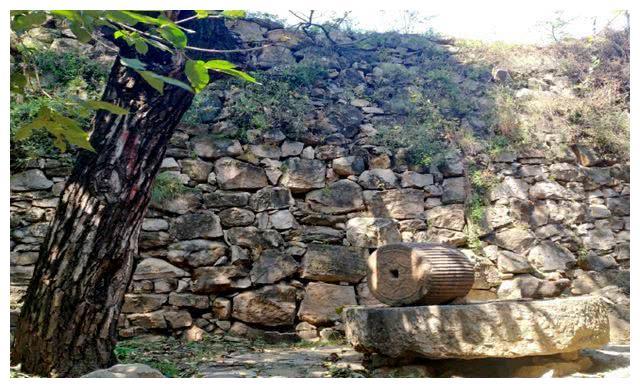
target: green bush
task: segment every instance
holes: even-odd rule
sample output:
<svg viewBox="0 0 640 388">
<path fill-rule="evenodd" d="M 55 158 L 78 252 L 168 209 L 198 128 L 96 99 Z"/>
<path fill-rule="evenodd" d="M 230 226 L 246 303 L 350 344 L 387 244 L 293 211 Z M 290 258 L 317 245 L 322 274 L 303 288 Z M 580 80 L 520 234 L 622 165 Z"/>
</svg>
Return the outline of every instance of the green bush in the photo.
<svg viewBox="0 0 640 388">
<path fill-rule="evenodd" d="M 209 86 L 199 93 L 195 95 L 192 103 L 190 107 L 181 119 L 181 123 L 191 125 L 207 124 L 213 122 L 218 116 L 222 108 L 222 101 L 219 95 L 219 91 Z"/>
<path fill-rule="evenodd" d="M 81 79 L 85 81 L 87 90 L 92 91 L 101 91 L 108 73 L 108 68 L 98 62 L 78 53 L 72 52 L 67 52 L 61 53 L 49 50 L 44 51 L 34 51 L 31 56 L 31 62 L 38 70 L 50 83 L 52 88 L 68 86 L 74 80 Z"/>
<path fill-rule="evenodd" d="M 305 116 L 313 109 L 309 97 L 288 82 L 266 77 L 261 78 L 261 85 L 247 85 L 235 95 L 229 105 L 229 119 L 242 133 L 251 130 L 264 130 L 272 128 L 278 129 L 290 137 L 295 138 L 305 130 Z"/>
<path fill-rule="evenodd" d="M 393 149 L 402 148 L 407 148 L 407 163 L 424 166 L 431 165 L 437 165 L 454 151 L 447 139 L 451 133 L 456 131 L 457 123 L 443 115 L 438 108 L 430 99 L 419 93 L 413 93 L 407 102 L 411 107 L 403 124 L 399 125 L 380 127 L 376 138 L 377 142 Z"/>
<path fill-rule="evenodd" d="M 46 130 L 36 130 L 33 135 L 24 140 L 15 141 L 14 134 L 20 127 L 29 122 L 35 117 L 41 108 L 47 108 L 64 115 L 76 121 L 84 128 L 90 125 L 91 112 L 80 112 L 67 106 L 66 101 L 80 97 L 88 99 L 100 99 L 108 72 L 107 68 L 86 56 L 73 52 L 61 53 L 49 50 L 25 50 L 22 54 L 26 63 L 33 68 L 39 75 L 37 79 L 33 79 L 34 87 L 26 89 L 26 95 L 18 97 L 12 94 L 10 105 L 10 158 L 12 166 L 19 168 L 32 160 L 44 157 L 56 157 L 60 152 L 54 148 L 52 136 Z"/>
</svg>

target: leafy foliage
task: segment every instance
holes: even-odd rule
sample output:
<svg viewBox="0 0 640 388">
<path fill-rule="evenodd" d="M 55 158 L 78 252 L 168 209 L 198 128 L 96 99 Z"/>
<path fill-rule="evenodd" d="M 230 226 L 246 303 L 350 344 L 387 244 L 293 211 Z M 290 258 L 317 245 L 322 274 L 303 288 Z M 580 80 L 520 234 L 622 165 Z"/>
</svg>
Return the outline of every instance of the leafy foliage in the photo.
<svg viewBox="0 0 640 388">
<path fill-rule="evenodd" d="M 10 107 L 11 163 L 19 166 L 39 157 L 56 155 L 53 138 L 45 127 L 31 128 L 31 136 L 24 138 L 16 136 L 18 130 L 33 122 L 41 112 L 48 110 L 69 118 L 76 122 L 81 128 L 89 125 L 91 113 L 97 109 L 113 109 L 114 105 L 98 101 L 105 82 L 108 70 L 106 66 L 79 53 L 70 51 L 61 53 L 50 50 L 41 50 L 19 46 L 20 54 L 24 62 L 40 77 L 32 79 L 32 85 L 24 90 L 24 94 L 12 94 Z"/>
<path fill-rule="evenodd" d="M 30 29 L 40 25 L 50 18 L 59 19 L 67 25 L 80 42 L 87 43 L 93 39 L 95 30 L 102 27 L 109 27 L 113 32 L 113 39 L 121 39 L 134 49 L 140 57 L 148 53 L 150 46 L 175 54 L 190 49 L 186 30 L 179 24 L 185 20 L 172 20 L 163 12 L 140 12 L 121 10 L 104 11 L 92 10 L 63 10 L 39 11 L 11 11 L 11 26 L 19 45 L 24 33 Z M 209 71 L 219 72 L 251 82 L 256 82 L 254 78 L 237 69 L 235 65 L 223 60 L 197 61 L 190 59 L 186 61 L 184 70 L 190 85 L 175 78 L 153 72 L 139 58 L 122 58 L 120 63 L 133 69 L 158 92 L 162 94 L 167 83 L 191 91 L 199 92 L 210 82 Z M 16 140 L 20 140 L 28 137 L 37 129 L 46 129 L 54 138 L 53 144 L 64 152 L 68 143 L 89 150 L 94 151 L 88 140 L 88 135 L 72 116 L 85 114 L 82 112 L 73 112 L 76 114 L 65 115 L 43 107 L 35 116 L 34 120 L 15 131 Z M 17 96 L 23 96 L 31 93 L 33 77 L 39 84 L 38 69 L 47 70 L 47 63 L 29 63 L 26 55 L 27 62 L 13 68 L 11 79 L 11 93 Z M 72 101 L 66 103 L 68 109 L 74 108 L 86 110 L 104 109 L 114 114 L 123 115 L 129 112 L 104 101 L 98 102 Z M 200 10 L 195 13 L 194 17 L 199 19 L 213 17 L 241 18 L 245 16 L 244 11 L 235 10 L 223 11 L 208 11 Z M 74 66 L 51 69 L 54 77 L 61 83 L 67 82 L 77 71 Z"/>
<path fill-rule="evenodd" d="M 260 75 L 264 80 L 262 84 L 248 84 L 242 88 L 236 88 L 227 113 L 230 121 L 242 132 L 250 130 L 265 130 L 271 128 L 279 129 L 284 133 L 294 138 L 305 130 L 305 116 L 311 112 L 312 108 L 306 89 L 325 76 L 326 71 L 318 66 L 314 70 L 308 65 L 295 65 L 281 69 L 273 69 Z"/>
</svg>

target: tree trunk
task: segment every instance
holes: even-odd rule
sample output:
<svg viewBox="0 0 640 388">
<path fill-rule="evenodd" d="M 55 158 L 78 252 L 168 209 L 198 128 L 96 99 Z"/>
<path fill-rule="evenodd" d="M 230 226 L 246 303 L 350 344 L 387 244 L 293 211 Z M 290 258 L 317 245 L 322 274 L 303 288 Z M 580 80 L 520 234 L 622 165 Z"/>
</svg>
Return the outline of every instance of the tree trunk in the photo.
<svg viewBox="0 0 640 388">
<path fill-rule="evenodd" d="M 119 116 L 99 110 L 92 123 L 91 142 L 97 152 L 81 151 L 61 196 L 60 201 L 41 250 L 17 325 L 12 355 L 12 363 L 21 363 L 23 372 L 30 374 L 73 377 L 111 365 L 116 360 L 112 350 L 116 342 L 117 323 L 124 295 L 132 277 L 139 233 L 144 215 L 150 200 L 150 190 L 164 156 L 167 144 L 182 116 L 191 104 L 193 93 L 167 84 L 162 95 L 152 88 L 134 71 L 122 65 L 117 58 L 112 68 L 103 99 L 129 110 L 129 114 Z M 191 27 L 198 30 L 194 44 L 217 41 L 217 48 L 230 48 L 230 35 L 223 22 L 207 20 Z M 174 77 L 183 77 L 181 58 L 156 52 L 152 58 L 151 52 L 141 59 L 152 69 L 161 68 Z M 133 56 L 125 46 L 120 52 Z"/>
</svg>

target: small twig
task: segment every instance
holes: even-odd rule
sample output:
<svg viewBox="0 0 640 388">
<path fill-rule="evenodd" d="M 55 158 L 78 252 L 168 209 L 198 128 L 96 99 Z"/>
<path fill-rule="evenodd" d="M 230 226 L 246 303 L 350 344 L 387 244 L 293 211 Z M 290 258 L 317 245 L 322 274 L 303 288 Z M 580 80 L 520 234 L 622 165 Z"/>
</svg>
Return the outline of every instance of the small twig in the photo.
<svg viewBox="0 0 640 388">
<path fill-rule="evenodd" d="M 118 52 L 119 54 L 119 50 L 109 46 L 105 43 L 100 40 L 96 35 L 92 34 L 92 36 L 94 40 L 95 41 L 109 50 L 117 54 Z"/>
<path fill-rule="evenodd" d="M 197 18 L 198 16 L 196 15 L 194 15 L 174 22 L 174 24 L 180 24 Z M 207 18 L 212 19 L 222 18 L 224 16 L 218 15 L 208 15 Z"/>
<path fill-rule="evenodd" d="M 212 53 L 221 53 L 219 54 L 228 53 L 233 53 L 248 52 L 261 50 L 267 47 L 276 46 L 275 44 L 267 44 L 262 46 L 258 47 L 242 49 L 231 49 L 227 50 L 217 49 L 210 49 L 190 46 L 186 46 L 185 49 L 196 51 Z"/>
</svg>

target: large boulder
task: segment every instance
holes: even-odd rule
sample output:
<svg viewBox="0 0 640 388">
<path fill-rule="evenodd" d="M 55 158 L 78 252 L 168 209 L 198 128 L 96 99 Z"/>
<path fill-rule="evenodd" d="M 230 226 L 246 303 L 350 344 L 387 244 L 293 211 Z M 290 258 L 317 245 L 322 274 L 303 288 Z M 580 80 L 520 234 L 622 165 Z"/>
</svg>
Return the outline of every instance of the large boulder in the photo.
<svg viewBox="0 0 640 388">
<path fill-rule="evenodd" d="M 241 208 L 231 207 L 223 210 L 218 213 L 220 217 L 220 222 L 226 227 L 244 226 L 251 225 L 255 219 L 255 214 L 250 210 Z"/>
<path fill-rule="evenodd" d="M 332 161 L 332 168 L 335 173 L 340 176 L 344 176 L 357 175 L 361 174 L 365 169 L 365 160 L 360 156 L 357 155 L 353 156 L 349 156 L 341 157 L 337 158 Z"/>
<path fill-rule="evenodd" d="M 167 296 L 160 294 L 125 294 L 122 310 L 123 313 L 143 313 L 153 311 L 159 309 L 167 300 Z"/>
<path fill-rule="evenodd" d="M 220 191 L 219 190 L 212 193 L 208 193 L 204 195 L 204 203 L 207 208 L 239 207 L 246 206 L 249 200 L 250 194 L 246 192 Z"/>
<path fill-rule="evenodd" d="M 389 169 L 374 169 L 365 171 L 359 176 L 358 181 L 359 184 L 366 189 L 391 189 L 399 187 L 399 179 L 393 171 Z"/>
<path fill-rule="evenodd" d="M 138 364 L 117 364 L 107 369 L 100 369 L 81 376 L 83 378 L 162 378 L 165 376 L 159 371 L 144 364 L 136 363 Z"/>
<path fill-rule="evenodd" d="M 137 265 L 133 276 L 133 280 L 150 280 L 159 279 L 176 278 L 188 276 L 188 272 L 185 271 L 163 260 L 155 258 L 148 258 L 143 260 Z"/>
<path fill-rule="evenodd" d="M 407 171 L 402 174 L 401 179 L 401 187 L 406 188 L 410 187 L 413 188 L 423 188 L 434 184 L 434 176 L 431 174 L 422 174 L 412 171 Z"/>
<path fill-rule="evenodd" d="M 190 240 L 182 241 L 169 245 L 167 252 L 167 259 L 175 264 L 181 265 L 185 264 L 191 267 L 212 266 L 220 258 L 226 254 L 227 246 L 224 242 L 205 240 L 201 238 L 196 240 Z"/>
<path fill-rule="evenodd" d="M 223 235 L 219 217 L 211 211 L 201 211 L 193 213 L 185 214 L 174 219 L 171 224 L 170 233 L 178 239 L 181 240 L 185 240 L 201 238 L 212 238 L 219 237 Z"/>
<path fill-rule="evenodd" d="M 443 204 L 460 203 L 464 203 L 466 195 L 466 179 L 463 177 L 452 178 L 444 179 L 442 186 L 443 191 L 441 200 Z"/>
<path fill-rule="evenodd" d="M 190 211 L 192 211 L 200 207 L 202 200 L 202 193 L 195 191 L 189 190 L 171 198 L 161 201 L 153 201 L 152 199 L 151 206 L 152 208 L 176 214 L 185 214 Z"/>
<path fill-rule="evenodd" d="M 236 156 L 241 155 L 243 151 L 239 140 L 223 139 L 216 138 L 210 135 L 201 135 L 191 140 L 192 147 L 195 153 L 200 157 L 206 159 L 215 159 L 228 156 Z"/>
<path fill-rule="evenodd" d="M 41 170 L 35 169 L 31 169 L 15 174 L 10 177 L 10 187 L 11 191 L 46 190 L 53 186 L 53 181 L 49 180 Z"/>
<path fill-rule="evenodd" d="M 387 218 L 359 217 L 353 217 L 347 222 L 346 237 L 349 242 L 352 246 L 370 248 L 375 248 L 384 245 L 401 242 L 402 238 L 397 225 L 393 219 Z"/>
<path fill-rule="evenodd" d="M 215 172 L 218 183 L 222 189 L 257 189 L 262 188 L 268 185 L 267 175 L 263 169 L 248 163 L 242 162 L 232 158 L 224 157 L 215 161 Z"/>
<path fill-rule="evenodd" d="M 540 200 L 544 199 L 567 200 L 576 200 L 581 199 L 579 195 L 567 189 L 558 183 L 551 181 L 544 181 L 542 182 L 538 182 L 529 188 L 529 193 L 532 198 Z"/>
<path fill-rule="evenodd" d="M 430 209 L 426 212 L 427 225 L 430 227 L 435 227 L 449 229 L 459 231 L 463 231 L 465 224 L 465 218 L 464 205 L 460 204 L 455 204 L 447 206 L 441 206 Z"/>
<path fill-rule="evenodd" d="M 284 172 L 280 182 L 283 186 L 287 187 L 293 192 L 306 192 L 310 190 L 324 187 L 325 181 L 326 168 L 325 163 L 319 160 L 311 159 L 290 158 L 283 166 Z"/>
<path fill-rule="evenodd" d="M 528 199 L 528 195 L 529 185 L 522 180 L 511 177 L 505 177 L 503 181 L 499 184 L 493 187 L 489 194 L 491 201 L 495 201 L 501 199 L 517 198 L 524 200 Z"/>
<path fill-rule="evenodd" d="M 609 326 L 606 304 L 599 297 L 576 297 L 536 301 L 502 301 L 460 305 L 447 305 L 392 308 L 364 307 L 349 307 L 344 310 L 346 337 L 357 350 L 368 353 L 378 353 L 391 357 L 413 356 L 417 355 L 437 359 L 456 358 L 467 359 L 497 357 L 508 358 L 573 352 L 587 348 L 598 348 L 609 343 Z"/>
<path fill-rule="evenodd" d="M 250 287 L 251 283 L 247 276 L 247 272 L 241 268 L 231 265 L 226 266 L 203 267 L 197 268 L 193 271 L 193 278 L 191 286 L 192 292 L 202 294 L 214 293 L 236 289 L 242 289 Z"/>
<path fill-rule="evenodd" d="M 297 272 L 299 264 L 293 257 L 278 250 L 272 249 L 268 249 L 263 251 L 259 259 L 254 263 L 250 272 L 251 281 L 255 284 L 271 284 L 288 277 Z"/>
<path fill-rule="evenodd" d="M 528 255 L 528 261 L 542 271 L 565 271 L 576 265 L 576 257 L 566 248 L 554 242 L 545 241 L 531 249 Z"/>
<path fill-rule="evenodd" d="M 340 319 L 340 310 L 346 306 L 357 305 L 354 288 L 351 286 L 345 286 L 322 283 L 316 283 L 312 282 L 307 285 L 302 303 L 298 312 L 298 318 L 314 325 L 328 325 Z"/>
<path fill-rule="evenodd" d="M 200 309 L 205 309 L 209 308 L 210 302 L 209 297 L 205 295 L 197 295 L 189 293 L 180 293 L 172 292 L 169 296 L 168 303 L 173 306 L 180 307 L 184 307 Z"/>
<path fill-rule="evenodd" d="M 522 253 L 529 249 L 535 241 L 535 237 L 528 229 L 517 227 L 512 227 L 514 228 L 504 229 L 495 233 L 494 238 L 496 245 L 508 250 L 518 253 Z"/>
<path fill-rule="evenodd" d="M 194 181 L 202 183 L 203 182 L 207 182 L 208 177 L 211 172 L 213 168 L 213 164 L 196 159 L 183 159 L 179 161 L 182 172 L 190 177 Z"/>
<path fill-rule="evenodd" d="M 165 317 L 164 310 L 158 310 L 153 312 L 139 313 L 129 314 L 127 317 L 131 324 L 147 329 L 167 329 L 167 323 Z"/>
<path fill-rule="evenodd" d="M 364 191 L 363 194 L 365 202 L 373 216 L 383 218 L 407 219 L 418 218 L 424 210 L 424 191 L 416 189 L 393 189 L 395 190 L 377 191 Z"/>
<path fill-rule="evenodd" d="M 358 283 L 366 274 L 366 266 L 362 248 L 349 247 L 333 245 L 309 244 L 302 261 L 302 278 L 306 279 L 330 282 L 341 282 Z"/>
<path fill-rule="evenodd" d="M 261 212 L 267 210 L 271 210 L 287 208 L 295 203 L 288 188 L 280 187 L 273 187 L 269 186 L 261 189 L 252 195 L 249 201 L 249 204 L 252 209 L 257 212 Z"/>
<path fill-rule="evenodd" d="M 278 326 L 291 325 L 294 323 L 296 306 L 296 290 L 293 286 L 278 285 L 273 286 L 266 286 L 257 290 L 242 292 L 233 298 L 233 307 L 232 314 L 233 318 L 249 323 L 255 323 L 267 326 Z"/>
<path fill-rule="evenodd" d="M 533 269 L 526 257 L 509 251 L 499 251 L 496 256 L 497 256 L 497 266 L 500 271 L 504 273 L 511 273 L 515 274 L 524 273 L 530 273 Z"/>
<path fill-rule="evenodd" d="M 557 297 L 572 283 L 567 279 L 549 280 L 539 279 L 531 275 L 526 274 L 518 276 L 513 279 L 503 281 L 497 291 L 497 296 L 501 299 L 510 299 L 531 298 L 536 299 Z"/>
<path fill-rule="evenodd" d="M 225 230 L 225 240 L 230 245 L 234 245 L 250 249 L 258 253 L 265 248 L 277 248 L 283 245 L 284 241 L 280 233 L 274 230 L 261 230 L 253 226 L 249 226 L 245 227 L 235 227 Z"/>
<path fill-rule="evenodd" d="M 357 183 L 344 179 L 330 184 L 322 189 L 311 191 L 306 196 L 306 201 L 312 210 L 317 212 L 331 214 L 341 214 L 364 209 L 364 204 L 361 187 Z"/>
</svg>

